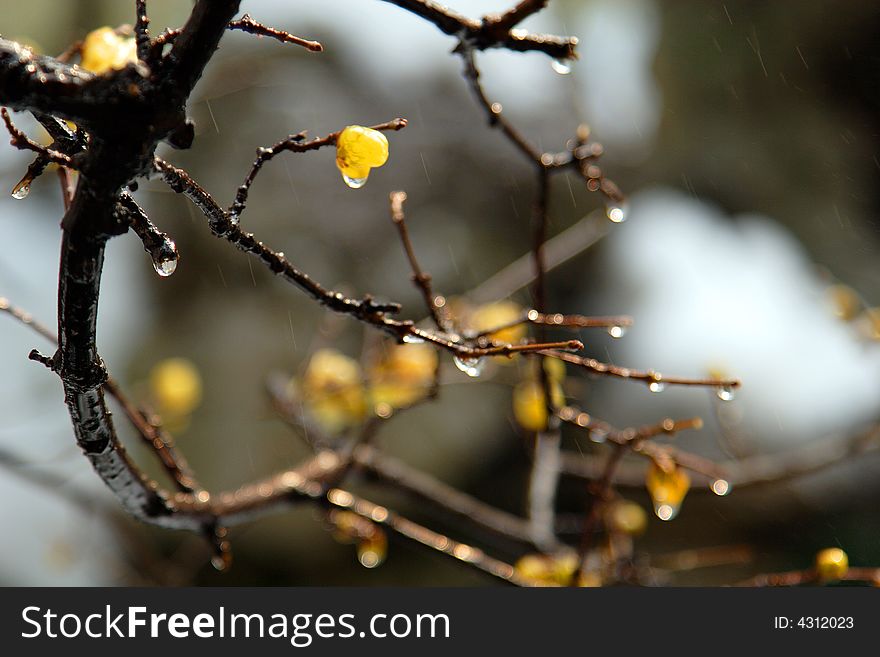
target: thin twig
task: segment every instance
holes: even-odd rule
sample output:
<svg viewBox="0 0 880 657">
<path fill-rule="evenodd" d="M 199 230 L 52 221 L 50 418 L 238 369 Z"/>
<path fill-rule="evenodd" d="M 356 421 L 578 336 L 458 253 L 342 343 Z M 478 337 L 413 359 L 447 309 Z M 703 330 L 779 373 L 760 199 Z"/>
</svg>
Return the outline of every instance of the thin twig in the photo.
<svg viewBox="0 0 880 657">
<path fill-rule="evenodd" d="M 284 43 L 288 43 L 301 46 L 313 52 L 323 52 L 323 45 L 316 41 L 304 39 L 285 31 L 266 26 L 252 19 L 248 14 L 244 14 L 241 19 L 229 23 L 228 29 L 235 30 L 239 30 L 253 35 L 270 37 Z"/>
<path fill-rule="evenodd" d="M 397 229 L 406 255 L 412 271 L 412 280 L 422 294 L 426 307 L 432 318 L 436 327 L 445 332 L 450 328 L 441 307 L 437 303 L 431 282 L 431 275 L 422 270 L 415 253 L 408 231 L 403 206 L 407 198 L 406 192 L 401 191 L 390 192 L 390 212 L 392 221 Z"/>
<path fill-rule="evenodd" d="M 552 357 L 582 368 L 596 374 L 637 381 L 647 384 L 654 391 L 659 392 L 667 385 L 695 386 L 720 388 L 737 388 L 741 386 L 741 382 L 737 379 L 689 378 L 667 376 L 652 370 L 642 371 L 605 363 L 592 358 L 575 356 L 571 354 L 551 351 L 544 351 L 541 355 Z"/>
</svg>

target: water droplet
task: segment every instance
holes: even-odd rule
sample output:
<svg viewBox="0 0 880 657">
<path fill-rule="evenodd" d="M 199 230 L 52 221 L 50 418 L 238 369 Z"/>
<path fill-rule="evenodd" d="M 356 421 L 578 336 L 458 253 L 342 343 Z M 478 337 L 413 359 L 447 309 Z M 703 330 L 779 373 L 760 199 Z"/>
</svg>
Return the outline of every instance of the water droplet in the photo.
<svg viewBox="0 0 880 657">
<path fill-rule="evenodd" d="M 655 513 L 660 520 L 669 521 L 676 517 L 680 509 L 680 505 L 662 504 L 655 504 L 654 507 Z"/>
<path fill-rule="evenodd" d="M 666 387 L 665 383 L 661 381 L 652 381 L 648 386 L 650 392 L 655 393 L 659 393 L 664 391 Z"/>
<path fill-rule="evenodd" d="M 595 443 L 601 444 L 607 441 L 608 432 L 602 429 L 592 429 L 589 433 L 590 440 Z"/>
<path fill-rule="evenodd" d="M 416 335 L 411 334 L 407 334 L 403 336 L 402 341 L 409 344 L 421 344 L 425 342 L 424 339 Z"/>
<path fill-rule="evenodd" d="M 628 211 L 626 204 L 622 203 L 618 204 L 610 204 L 606 206 L 606 215 L 610 221 L 617 223 L 621 223 L 626 220 Z"/>
<path fill-rule="evenodd" d="M 561 59 L 552 60 L 551 65 L 552 69 L 558 74 L 562 75 L 566 75 L 570 73 L 572 69 L 570 64 L 566 61 Z"/>
<path fill-rule="evenodd" d="M 357 178 L 348 176 L 343 174 L 343 179 L 346 185 L 347 185 L 351 188 L 356 189 L 362 188 L 367 182 L 367 178 Z"/>
<path fill-rule="evenodd" d="M 454 355 L 453 360 L 457 368 L 469 376 L 475 378 L 480 376 L 485 365 L 485 362 L 479 358 L 469 358 L 469 357 Z"/>
<path fill-rule="evenodd" d="M 160 245 L 151 252 L 151 256 L 155 270 L 160 276 L 165 277 L 171 276 L 176 270 L 179 258 L 175 243 L 170 239 L 166 237 Z"/>
<path fill-rule="evenodd" d="M 733 386 L 721 386 L 716 389 L 716 395 L 720 400 L 725 401 L 732 401 L 735 397 L 735 390 Z"/>
<path fill-rule="evenodd" d="M 18 200 L 22 200 L 26 198 L 30 191 L 30 181 L 27 177 L 18 182 L 12 190 L 11 195 L 14 198 Z"/>
<path fill-rule="evenodd" d="M 711 485 L 711 489 L 716 495 L 721 496 L 725 496 L 729 494 L 731 490 L 730 484 L 727 480 L 723 479 L 716 479 Z"/>
<path fill-rule="evenodd" d="M 624 336 L 626 332 L 626 328 L 622 326 L 617 325 L 608 327 L 607 331 L 609 335 L 613 338 L 618 339 Z"/>
</svg>

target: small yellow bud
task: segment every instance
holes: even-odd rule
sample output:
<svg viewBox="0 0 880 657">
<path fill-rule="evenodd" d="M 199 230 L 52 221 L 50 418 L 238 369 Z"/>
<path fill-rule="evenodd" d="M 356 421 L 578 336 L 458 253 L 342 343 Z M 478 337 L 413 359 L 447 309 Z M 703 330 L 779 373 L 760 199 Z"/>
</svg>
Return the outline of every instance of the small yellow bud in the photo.
<svg viewBox="0 0 880 657">
<path fill-rule="evenodd" d="M 436 348 L 427 344 L 403 344 L 391 346 L 385 353 L 383 357 L 370 371 L 370 398 L 375 407 L 385 404 L 392 408 L 403 408 L 425 397 L 428 393 L 433 383 L 438 360 Z"/>
<path fill-rule="evenodd" d="M 668 469 L 664 470 L 653 460 L 646 476 L 646 487 L 653 501 L 656 515 L 662 520 L 671 520 L 677 515 L 681 505 L 690 487 L 690 478 L 686 471 L 680 468 L 674 463 L 668 464 Z"/>
<path fill-rule="evenodd" d="M 312 355 L 302 381 L 302 396 L 309 412 L 322 428 L 329 433 L 338 433 L 345 429 L 358 424 L 364 419 L 366 412 L 366 401 L 360 366 L 356 361 L 332 349 L 320 349 Z"/>
<path fill-rule="evenodd" d="M 569 584 L 578 566 L 577 555 L 573 552 L 565 552 L 554 555 L 549 555 L 537 553 L 527 554 L 520 558 L 514 566 L 515 572 L 521 577 L 539 585 L 551 585 L 565 586 Z"/>
<path fill-rule="evenodd" d="M 850 321 L 856 317 L 862 308 L 862 303 L 858 295 L 854 289 L 848 286 L 840 284 L 830 286 L 827 290 L 827 294 L 830 301 L 833 312 L 839 318 L 845 321 Z"/>
<path fill-rule="evenodd" d="M 202 382 L 198 370 L 190 361 L 182 358 L 169 358 L 158 363 L 152 370 L 150 376 L 150 388 L 158 411 L 162 414 L 168 414 L 172 416 L 182 416 L 191 412 L 199 405 L 202 395 Z"/>
<path fill-rule="evenodd" d="M 372 168 L 380 167 L 385 164 L 389 156 L 389 147 L 387 139 L 381 132 L 367 127 L 352 125 L 343 129 L 336 140 L 337 148 L 336 162 L 346 184 L 355 189 L 364 186 Z"/>
<path fill-rule="evenodd" d="M 512 301 L 506 300 L 480 306 L 472 312 L 469 323 L 471 329 L 479 333 L 515 322 L 525 316 L 522 308 Z M 490 333 L 487 337 L 496 342 L 514 344 L 520 343 L 526 335 L 526 325 L 522 323 Z"/>
<path fill-rule="evenodd" d="M 358 561 L 366 568 L 374 568 L 380 565 L 384 562 L 387 555 L 388 541 L 385 532 L 376 526 L 373 533 L 368 537 L 358 543 L 357 548 Z"/>
<path fill-rule="evenodd" d="M 836 547 L 821 550 L 816 556 L 816 561 L 815 565 L 818 576 L 822 580 L 837 580 L 842 578 L 846 575 L 849 566 L 847 554 L 841 549 Z"/>
<path fill-rule="evenodd" d="M 99 75 L 109 71 L 123 69 L 129 64 L 137 62 L 136 39 L 118 36 L 111 27 L 103 27 L 90 32 L 83 41 L 80 66 L 85 69 Z"/>
<path fill-rule="evenodd" d="M 522 428 L 528 431 L 536 432 L 545 430 L 548 422 L 548 413 L 544 388 L 541 382 L 529 380 L 522 382 L 515 387 L 513 394 L 513 407 L 515 419 Z M 551 391 L 551 396 L 554 406 L 559 407 L 563 406 L 565 402 L 564 394 L 559 383 L 551 379 L 549 383 Z"/>
<path fill-rule="evenodd" d="M 643 534 L 647 525 L 647 516 L 643 508 L 634 502 L 623 500 L 612 503 L 606 513 L 606 522 L 609 529 L 614 531 L 632 536 L 637 536 Z"/>
</svg>

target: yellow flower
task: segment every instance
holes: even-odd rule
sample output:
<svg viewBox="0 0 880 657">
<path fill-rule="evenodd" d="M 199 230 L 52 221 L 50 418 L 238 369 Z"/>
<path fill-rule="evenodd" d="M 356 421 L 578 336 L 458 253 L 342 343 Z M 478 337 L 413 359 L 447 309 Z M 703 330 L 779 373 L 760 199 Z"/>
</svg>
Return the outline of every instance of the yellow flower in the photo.
<svg viewBox="0 0 880 657">
<path fill-rule="evenodd" d="M 480 333 L 515 322 L 524 316 L 524 311 L 520 306 L 510 300 L 506 300 L 480 306 L 472 312 L 469 323 L 472 330 Z M 489 339 L 501 343 L 518 344 L 527 335 L 526 326 L 523 322 L 488 334 Z"/>
<path fill-rule="evenodd" d="M 536 584 L 567 586 L 578 567 L 577 556 L 574 552 L 565 552 L 554 555 L 547 555 L 538 553 L 526 554 L 517 561 L 514 567 L 516 572 L 519 576 Z"/>
<path fill-rule="evenodd" d="M 356 189 L 361 187 L 365 184 L 371 169 L 385 164 L 389 156 L 389 148 L 387 138 L 380 132 L 370 128 L 356 125 L 352 125 L 343 129 L 336 140 L 337 146 L 336 162 L 345 182 L 348 186 Z"/>
<path fill-rule="evenodd" d="M 202 382 L 198 370 L 190 361 L 182 358 L 169 358 L 158 363 L 152 370 L 150 376 L 150 384 L 151 392 L 160 414 L 167 414 L 178 417 L 188 414 L 199 405 L 202 395 Z"/>
<path fill-rule="evenodd" d="M 669 464 L 666 471 L 653 460 L 646 475 L 646 487 L 653 501 L 656 515 L 662 520 L 671 520 L 677 515 L 681 505 L 690 487 L 690 478 L 688 474 L 674 463 Z"/>
<path fill-rule="evenodd" d="M 605 515 L 607 525 L 610 530 L 633 536 L 641 535 L 645 531 L 647 524 L 647 517 L 645 512 L 640 505 L 630 501 L 620 500 L 612 504 L 608 509 Z"/>
<path fill-rule="evenodd" d="M 345 429 L 358 424 L 364 419 L 366 411 L 366 401 L 360 366 L 356 361 L 332 349 L 320 349 L 312 355 L 302 381 L 302 393 L 303 399 L 313 419 L 328 433 L 338 433 Z"/>
<path fill-rule="evenodd" d="M 542 382 L 533 380 L 528 380 L 522 382 L 515 387 L 513 394 L 513 407 L 515 419 L 522 428 L 528 431 L 536 432 L 545 430 L 548 422 L 548 414 L 545 394 Z M 562 407 L 565 402 L 563 391 L 559 382 L 551 378 L 549 382 L 552 400 L 555 407 Z"/>
<path fill-rule="evenodd" d="M 103 27 L 90 32 L 83 41 L 80 66 L 85 69 L 99 75 L 109 71 L 123 69 L 129 64 L 137 62 L 136 44 L 135 39 L 118 36 L 111 27 Z"/>
<path fill-rule="evenodd" d="M 432 386 L 438 361 L 436 349 L 428 344 L 404 344 L 391 346 L 385 353 L 382 359 L 370 369 L 370 398 L 375 407 L 385 403 L 392 408 L 403 408 L 425 397 Z"/>
<path fill-rule="evenodd" d="M 820 579 L 825 580 L 836 580 L 840 579 L 846 575 L 849 566 L 847 554 L 841 548 L 828 548 L 820 551 L 816 557 L 816 571 Z"/>
</svg>

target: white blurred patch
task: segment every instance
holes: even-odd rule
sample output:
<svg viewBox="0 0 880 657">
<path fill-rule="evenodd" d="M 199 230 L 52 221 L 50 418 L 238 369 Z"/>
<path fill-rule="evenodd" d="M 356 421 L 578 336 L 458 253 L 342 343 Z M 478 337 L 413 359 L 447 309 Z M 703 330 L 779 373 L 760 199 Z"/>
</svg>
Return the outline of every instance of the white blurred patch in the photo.
<svg viewBox="0 0 880 657">
<path fill-rule="evenodd" d="M 634 367 L 650 367 L 668 374 L 704 376 L 712 367 L 742 379 L 744 385 L 734 400 L 743 428 L 759 448 L 777 449 L 816 439 L 836 431 L 844 431 L 876 418 L 880 409 L 880 348 L 859 338 L 854 328 L 836 318 L 825 303 L 824 286 L 797 240 L 769 218 L 751 214 L 729 219 L 716 208 L 674 191 L 658 190 L 640 193 L 633 199 L 631 218 L 608 236 L 603 269 L 610 274 L 601 281 L 602 308 L 621 307 L 636 317 L 636 325 L 611 351 L 616 361 Z M 674 398 L 677 412 L 705 413 L 705 396 L 683 390 L 640 397 L 638 421 L 646 420 L 644 412 L 665 416 L 664 404 Z"/>
<path fill-rule="evenodd" d="M 96 511 L 70 502 L 67 485 L 86 491 L 98 503 L 108 501 L 109 494 L 76 446 L 59 379 L 26 356 L 33 347 L 49 355 L 54 351 L 47 341 L 3 313 L 0 322 L 0 448 L 27 462 L 32 470 L 50 472 L 64 482 L 57 488 L 36 485 L 0 465 L 0 500 L 0 525 L 6 529 L 0 554 L 0 582 L 24 585 L 100 585 L 118 582 L 118 548 L 112 530 Z M 24 172 L 29 159 L 7 145 L 0 148 L 0 260 L 0 293 L 54 330 L 62 207 L 56 175 L 51 170 L 37 180 L 29 197 L 23 201 L 10 198 L 7 192 Z M 109 365 L 122 364 L 138 343 L 145 318 L 141 300 L 145 294 L 142 271 L 153 272 L 139 242 L 130 234 L 112 242 L 106 259 L 99 316 L 99 350 Z M 35 133 L 22 115 L 15 115 L 17 123 Z"/>
</svg>

